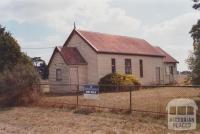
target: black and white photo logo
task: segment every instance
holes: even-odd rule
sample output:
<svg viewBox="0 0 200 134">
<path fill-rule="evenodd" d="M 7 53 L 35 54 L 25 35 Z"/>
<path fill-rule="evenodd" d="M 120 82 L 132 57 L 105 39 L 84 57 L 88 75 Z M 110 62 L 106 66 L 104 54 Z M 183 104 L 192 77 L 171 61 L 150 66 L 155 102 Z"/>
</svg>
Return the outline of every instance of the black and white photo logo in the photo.
<svg viewBox="0 0 200 134">
<path fill-rule="evenodd" d="M 177 130 L 191 130 L 196 129 L 196 112 L 198 109 L 198 108 L 194 100 L 190 99 L 180 98 L 178 99 L 174 99 L 170 101 L 167 105 L 166 109 L 168 113 L 168 129 Z"/>
</svg>

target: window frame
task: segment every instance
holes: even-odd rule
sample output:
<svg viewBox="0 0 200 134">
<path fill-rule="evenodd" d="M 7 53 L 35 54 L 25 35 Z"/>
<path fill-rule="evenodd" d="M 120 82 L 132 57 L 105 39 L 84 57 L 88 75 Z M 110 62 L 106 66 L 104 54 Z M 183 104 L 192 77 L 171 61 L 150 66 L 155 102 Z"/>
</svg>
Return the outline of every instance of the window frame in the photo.
<svg viewBox="0 0 200 134">
<path fill-rule="evenodd" d="M 174 68 L 171 64 L 171 66 L 169 66 L 169 74 L 174 75 Z"/>
<path fill-rule="evenodd" d="M 111 71 L 112 73 L 116 73 L 116 62 L 115 58 L 111 58 Z"/>
<path fill-rule="evenodd" d="M 125 59 L 125 74 L 132 74 L 132 64 L 131 59 L 127 59 L 129 58 Z"/>
<path fill-rule="evenodd" d="M 141 58 L 139 61 L 140 74 L 140 78 L 143 78 L 144 77 L 143 64 L 143 60 Z"/>
<path fill-rule="evenodd" d="M 58 68 L 56 70 L 56 81 L 62 81 L 62 69 Z M 60 74 L 59 75 L 59 73 L 60 73 Z"/>
<path fill-rule="evenodd" d="M 170 70 L 168 65 L 167 67 L 166 65 L 165 70 L 166 75 L 169 75 L 170 74 Z"/>
</svg>

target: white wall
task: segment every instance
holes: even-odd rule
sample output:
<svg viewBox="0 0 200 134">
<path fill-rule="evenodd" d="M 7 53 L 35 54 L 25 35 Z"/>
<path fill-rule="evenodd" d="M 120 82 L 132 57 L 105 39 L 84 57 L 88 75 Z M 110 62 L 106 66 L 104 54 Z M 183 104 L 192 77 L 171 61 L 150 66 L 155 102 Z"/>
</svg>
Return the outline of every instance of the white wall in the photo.
<svg viewBox="0 0 200 134">
<path fill-rule="evenodd" d="M 114 58 L 115 58 L 116 62 L 116 71 L 119 73 L 125 73 L 125 59 L 131 59 L 132 67 L 132 74 L 138 78 L 141 82 L 143 84 L 155 84 L 156 80 L 156 74 L 155 70 L 156 67 L 160 67 L 161 69 L 161 82 L 164 81 L 164 68 L 163 59 L 162 57 L 158 57 L 140 56 L 123 55 L 109 54 L 98 54 L 98 74 L 98 79 L 102 78 L 104 76 L 109 73 L 111 73 L 111 59 Z M 139 60 L 142 59 L 143 61 L 143 78 L 140 78 L 140 73 Z"/>
<path fill-rule="evenodd" d="M 67 66 L 63 59 L 59 53 L 60 52 L 56 52 L 52 58 L 51 62 L 49 66 L 49 77 L 50 91 L 53 92 L 64 92 L 69 90 L 69 88 L 66 88 L 68 87 L 61 84 L 69 84 L 69 66 Z M 60 81 L 56 81 L 56 69 L 61 69 L 62 71 L 62 80 Z"/>
<path fill-rule="evenodd" d="M 86 44 L 75 32 L 73 36 L 66 46 L 64 47 L 76 47 L 87 62 L 88 63 L 87 68 L 87 79 L 89 84 L 97 84 L 98 82 L 98 73 L 97 69 L 98 71 L 97 60 L 97 55 L 95 51 L 87 44 Z"/>
<path fill-rule="evenodd" d="M 177 65 L 174 63 L 165 63 L 165 76 L 164 74 L 165 78 L 165 84 L 171 84 L 177 81 Z M 173 75 L 170 74 L 170 68 L 169 70 L 170 66 L 173 66 Z"/>
</svg>

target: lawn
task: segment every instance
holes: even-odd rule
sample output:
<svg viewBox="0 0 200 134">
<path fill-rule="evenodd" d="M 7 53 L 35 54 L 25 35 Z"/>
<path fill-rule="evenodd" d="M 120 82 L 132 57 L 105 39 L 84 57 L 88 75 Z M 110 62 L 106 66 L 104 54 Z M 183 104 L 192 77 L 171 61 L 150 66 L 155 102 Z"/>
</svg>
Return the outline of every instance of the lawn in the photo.
<svg viewBox="0 0 200 134">
<path fill-rule="evenodd" d="M 92 113 L 88 115 L 76 113 L 72 110 L 66 109 L 46 108 L 32 107 L 16 107 L 14 108 L 0 109 L 0 133 L 3 134 L 63 134 L 153 134 L 170 133 L 172 134 L 176 132 L 167 130 L 166 120 L 158 120 L 144 115 L 130 114 L 115 114 L 108 112 L 98 112 Z M 179 132 L 180 134 L 184 133 L 199 134 L 198 130 L 193 131 Z"/>
</svg>

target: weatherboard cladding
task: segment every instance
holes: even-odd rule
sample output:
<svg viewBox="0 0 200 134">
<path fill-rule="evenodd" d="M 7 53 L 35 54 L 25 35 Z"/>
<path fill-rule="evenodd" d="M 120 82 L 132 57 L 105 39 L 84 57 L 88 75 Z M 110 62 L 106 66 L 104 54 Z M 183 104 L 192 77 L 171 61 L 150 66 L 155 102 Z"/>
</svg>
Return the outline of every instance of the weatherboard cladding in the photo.
<svg viewBox="0 0 200 134">
<path fill-rule="evenodd" d="M 81 84 L 85 83 L 89 83 L 94 84 L 98 83 L 99 79 L 111 71 L 111 58 L 117 58 L 116 66 L 117 64 L 117 72 L 124 73 L 124 58 L 128 58 L 132 60 L 133 67 L 132 70 L 134 75 L 139 78 L 139 66 L 138 61 L 142 58 L 144 65 L 144 77 L 140 79 L 142 83 L 145 84 L 155 83 L 155 69 L 157 66 L 161 67 L 161 73 L 164 74 L 164 65 L 163 63 L 166 56 L 164 52 L 158 50 L 143 39 L 134 38 L 123 36 L 105 34 L 99 33 L 80 30 L 74 29 L 71 33 L 62 47 L 56 47 L 52 56 L 49 63 L 52 67 L 51 61 L 54 62 L 54 55 L 58 54 L 62 60 L 66 63 L 67 67 L 71 67 L 74 65 L 79 65 L 79 72 L 80 76 L 83 76 L 83 82 L 80 81 Z M 164 80 L 164 76 L 161 76 L 161 80 L 165 81 Z M 85 68 L 81 71 L 80 67 Z M 50 75 L 54 75 L 51 72 Z"/>
<path fill-rule="evenodd" d="M 95 52 L 100 53 L 117 54 L 134 55 L 149 56 L 164 57 L 164 62 L 167 63 L 178 63 L 178 61 L 171 56 L 169 54 L 159 47 L 155 47 L 150 44 L 146 41 L 142 39 L 124 36 L 107 34 L 103 33 L 87 31 L 80 30 L 74 29 L 64 44 L 64 46 L 67 46 L 68 43 L 74 34 L 74 32 L 88 44 Z M 77 64 L 75 63 L 83 64 L 87 64 L 85 60 L 76 48 L 67 49 L 67 47 L 63 47 L 65 48 L 64 49 L 60 48 L 61 54 L 72 64 Z"/>
</svg>

